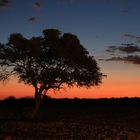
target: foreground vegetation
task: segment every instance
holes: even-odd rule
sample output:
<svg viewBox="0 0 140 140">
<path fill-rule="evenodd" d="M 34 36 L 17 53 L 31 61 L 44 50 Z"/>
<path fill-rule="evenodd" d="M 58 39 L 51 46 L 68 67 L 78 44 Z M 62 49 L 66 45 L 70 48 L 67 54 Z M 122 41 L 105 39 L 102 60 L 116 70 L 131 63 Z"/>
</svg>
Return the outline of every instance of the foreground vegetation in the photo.
<svg viewBox="0 0 140 140">
<path fill-rule="evenodd" d="M 26 98 L 18 99 L 10 98 L 0 102 L 0 139 L 25 140 L 46 140 L 50 140 L 49 139 L 53 140 L 57 139 L 58 140 L 93 140 L 91 139 L 98 140 L 140 140 L 140 121 L 139 123 L 140 115 L 140 99 L 138 98 L 107 99 L 100 99 L 96 100 L 90 99 L 59 99 L 61 100 L 55 99 L 46 99 L 42 105 L 40 110 L 38 114 L 34 120 L 30 120 L 29 117 L 31 110 L 33 107 L 34 102 L 31 98 Z"/>
</svg>

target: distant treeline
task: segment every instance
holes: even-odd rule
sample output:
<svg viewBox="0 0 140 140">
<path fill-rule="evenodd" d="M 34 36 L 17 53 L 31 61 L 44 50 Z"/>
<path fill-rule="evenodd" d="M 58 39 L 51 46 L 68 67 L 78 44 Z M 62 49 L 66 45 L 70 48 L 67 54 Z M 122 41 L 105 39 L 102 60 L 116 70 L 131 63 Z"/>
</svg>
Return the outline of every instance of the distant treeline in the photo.
<svg viewBox="0 0 140 140">
<path fill-rule="evenodd" d="M 128 97 L 122 98 L 108 98 L 92 99 L 81 99 L 77 98 L 71 99 L 66 98 L 62 99 L 55 99 L 46 97 L 42 103 L 42 105 L 61 106 L 92 106 L 134 106 L 140 106 L 140 98 L 134 97 L 136 98 L 126 98 Z M 13 97 L 9 97 L 3 100 L 0 100 L 0 104 L 1 108 L 3 106 L 24 106 L 22 107 L 33 106 L 34 104 L 34 99 L 32 98 L 27 97 L 16 99 L 18 98 Z"/>
</svg>

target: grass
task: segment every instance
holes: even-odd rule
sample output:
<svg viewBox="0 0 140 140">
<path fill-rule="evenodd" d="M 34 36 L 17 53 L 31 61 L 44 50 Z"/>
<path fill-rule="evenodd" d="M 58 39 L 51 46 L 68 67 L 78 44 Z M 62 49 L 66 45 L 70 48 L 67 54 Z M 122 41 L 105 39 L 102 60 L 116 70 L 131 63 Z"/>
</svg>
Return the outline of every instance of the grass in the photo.
<svg viewBox="0 0 140 140">
<path fill-rule="evenodd" d="M 25 140 L 56 140 L 54 139 L 61 140 L 140 140 L 140 99 L 134 98 L 129 99 L 127 98 L 122 99 L 101 99 L 96 100 L 90 99 L 91 100 L 85 99 L 63 99 L 59 100 L 55 99 L 46 99 L 42 105 L 35 120 L 28 119 L 32 108 L 33 108 L 33 99 L 8 99 L 0 102 L 0 139 Z"/>
</svg>

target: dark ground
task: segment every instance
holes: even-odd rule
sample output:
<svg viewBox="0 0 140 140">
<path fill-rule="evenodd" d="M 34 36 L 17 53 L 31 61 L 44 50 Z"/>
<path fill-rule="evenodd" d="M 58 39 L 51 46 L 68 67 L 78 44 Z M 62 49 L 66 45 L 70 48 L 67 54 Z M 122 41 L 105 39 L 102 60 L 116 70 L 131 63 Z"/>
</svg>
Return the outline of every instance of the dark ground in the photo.
<svg viewBox="0 0 140 140">
<path fill-rule="evenodd" d="M 20 99 L 9 98 L 0 102 L 0 140 L 45 140 L 140 140 L 140 100 L 139 98 L 105 99 L 73 99 L 60 99 L 62 100 L 54 99 L 46 99 L 42 105 L 41 108 L 36 117 L 35 120 L 30 120 L 29 117 L 33 107 L 33 100 L 24 98 Z"/>
</svg>

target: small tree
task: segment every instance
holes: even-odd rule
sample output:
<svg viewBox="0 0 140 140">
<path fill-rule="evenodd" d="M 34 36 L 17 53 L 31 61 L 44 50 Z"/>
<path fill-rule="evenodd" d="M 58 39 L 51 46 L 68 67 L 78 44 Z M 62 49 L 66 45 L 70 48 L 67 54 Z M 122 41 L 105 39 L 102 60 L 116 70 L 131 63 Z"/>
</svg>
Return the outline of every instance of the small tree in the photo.
<svg viewBox="0 0 140 140">
<path fill-rule="evenodd" d="M 79 40 L 76 35 L 70 33 L 66 33 L 62 35 L 60 31 L 56 29 L 47 29 L 43 31 L 43 36 L 39 37 L 32 37 L 30 40 L 17 33 L 11 34 L 8 40 L 8 43 L 4 44 L 0 44 L 0 64 L 1 68 L 0 75 L 0 80 L 4 81 L 13 75 L 16 75 L 18 79 L 26 84 L 32 85 L 35 90 L 35 107 L 31 117 L 34 117 L 39 107 L 42 99 L 50 89 L 60 89 L 63 85 L 67 85 L 71 87 L 75 85 L 79 87 L 85 86 L 86 87 L 94 86 L 100 84 L 104 75 L 101 73 L 99 68 L 93 56 L 90 56 L 87 50 L 81 45 Z"/>
</svg>

